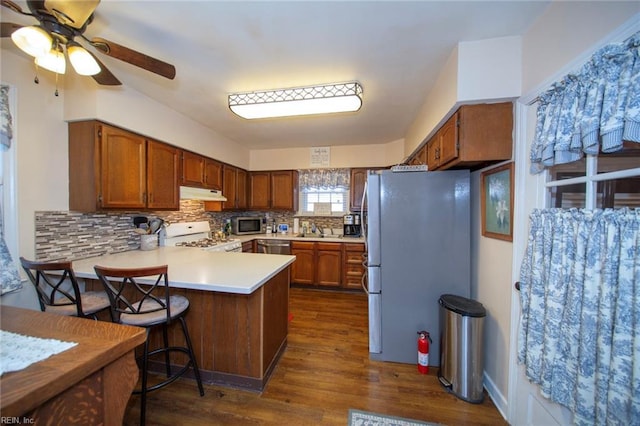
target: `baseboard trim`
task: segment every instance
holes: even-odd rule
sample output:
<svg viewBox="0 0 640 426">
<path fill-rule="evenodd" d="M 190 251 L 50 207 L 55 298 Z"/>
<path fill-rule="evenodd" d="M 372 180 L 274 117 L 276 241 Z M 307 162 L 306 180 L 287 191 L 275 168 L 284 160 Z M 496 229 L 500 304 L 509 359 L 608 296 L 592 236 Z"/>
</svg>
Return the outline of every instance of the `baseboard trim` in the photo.
<svg viewBox="0 0 640 426">
<path fill-rule="evenodd" d="M 508 404 L 507 400 L 503 394 L 499 390 L 495 384 L 488 375 L 487 376 L 486 371 L 483 374 L 484 386 L 489 396 L 498 410 L 505 420 L 507 420 Z"/>
</svg>

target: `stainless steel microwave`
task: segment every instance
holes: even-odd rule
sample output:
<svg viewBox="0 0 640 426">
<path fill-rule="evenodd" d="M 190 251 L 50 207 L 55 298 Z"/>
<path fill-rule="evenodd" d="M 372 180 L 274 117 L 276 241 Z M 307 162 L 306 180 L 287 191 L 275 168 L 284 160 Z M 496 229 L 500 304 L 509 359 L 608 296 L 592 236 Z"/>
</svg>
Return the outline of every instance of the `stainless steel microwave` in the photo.
<svg viewBox="0 0 640 426">
<path fill-rule="evenodd" d="M 257 234 L 262 233 L 262 217 L 254 216 L 249 216 L 247 217 L 232 217 L 231 222 L 231 232 L 236 235 Z"/>
</svg>

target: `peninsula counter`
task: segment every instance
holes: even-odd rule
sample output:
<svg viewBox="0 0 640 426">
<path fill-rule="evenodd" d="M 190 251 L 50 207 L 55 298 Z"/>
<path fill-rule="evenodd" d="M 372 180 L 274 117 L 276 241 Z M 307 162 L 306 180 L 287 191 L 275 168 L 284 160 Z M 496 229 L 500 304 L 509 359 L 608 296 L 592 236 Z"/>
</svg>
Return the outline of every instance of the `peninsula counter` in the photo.
<svg viewBox="0 0 640 426">
<path fill-rule="evenodd" d="M 86 288 L 98 290 L 102 288 L 93 269 L 95 265 L 120 268 L 135 268 L 167 264 L 169 281 L 172 293 L 183 295 L 189 299 L 190 307 L 186 319 L 203 380 L 208 383 L 232 386 L 255 390 L 262 390 L 286 345 L 288 329 L 288 307 L 290 276 L 290 266 L 295 260 L 295 256 L 246 253 L 208 252 L 199 248 L 176 247 L 160 247 L 154 250 L 146 251 L 135 250 L 74 261 L 73 268 L 78 278 L 84 279 Z M 169 343 L 183 344 L 181 332 L 169 328 Z M 160 347 L 162 340 L 160 331 L 151 335 L 152 347 Z M 177 365 L 185 365 L 186 358 L 177 358 L 171 362 Z M 151 369 L 159 372 L 163 370 L 161 363 L 153 364 Z"/>
</svg>

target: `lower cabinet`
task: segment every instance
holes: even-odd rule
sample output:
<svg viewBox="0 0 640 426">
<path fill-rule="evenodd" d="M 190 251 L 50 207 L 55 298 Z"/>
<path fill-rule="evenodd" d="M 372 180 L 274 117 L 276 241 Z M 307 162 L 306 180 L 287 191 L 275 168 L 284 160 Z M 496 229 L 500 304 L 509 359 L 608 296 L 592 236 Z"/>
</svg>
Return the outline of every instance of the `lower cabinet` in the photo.
<svg viewBox="0 0 640 426">
<path fill-rule="evenodd" d="M 338 288 L 357 290 L 361 290 L 361 281 L 364 274 L 364 268 L 362 264 L 362 256 L 364 252 L 364 244 L 352 243 L 318 242 L 308 241 L 291 241 L 291 254 L 296 256 L 296 260 L 293 264 L 291 282 L 295 284 L 340 289 Z"/>
<path fill-rule="evenodd" d="M 254 241 L 252 240 L 250 241 L 248 241 L 242 242 L 242 252 L 252 253 L 255 252 L 254 245 Z"/>
<path fill-rule="evenodd" d="M 344 249 L 345 255 L 344 255 L 343 278 L 342 285 L 344 288 L 356 290 L 362 290 L 362 281 L 365 274 L 365 268 L 363 264 L 364 258 L 365 248 L 363 243 L 344 243 Z"/>
<path fill-rule="evenodd" d="M 296 284 L 315 285 L 315 242 L 307 242 L 291 241 L 291 254 L 296 256 L 296 261 L 292 264 L 291 275 L 291 282 Z"/>
</svg>

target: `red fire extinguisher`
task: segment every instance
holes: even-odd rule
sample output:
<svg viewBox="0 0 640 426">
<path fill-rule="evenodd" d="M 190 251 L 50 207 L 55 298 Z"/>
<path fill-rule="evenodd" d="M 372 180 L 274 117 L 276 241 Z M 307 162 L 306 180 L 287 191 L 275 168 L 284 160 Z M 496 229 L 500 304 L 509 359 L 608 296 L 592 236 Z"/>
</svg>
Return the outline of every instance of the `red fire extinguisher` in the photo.
<svg viewBox="0 0 640 426">
<path fill-rule="evenodd" d="M 427 331 L 417 331 L 418 337 L 418 371 L 422 374 L 428 374 L 429 370 L 429 343 L 432 341 Z"/>
</svg>

